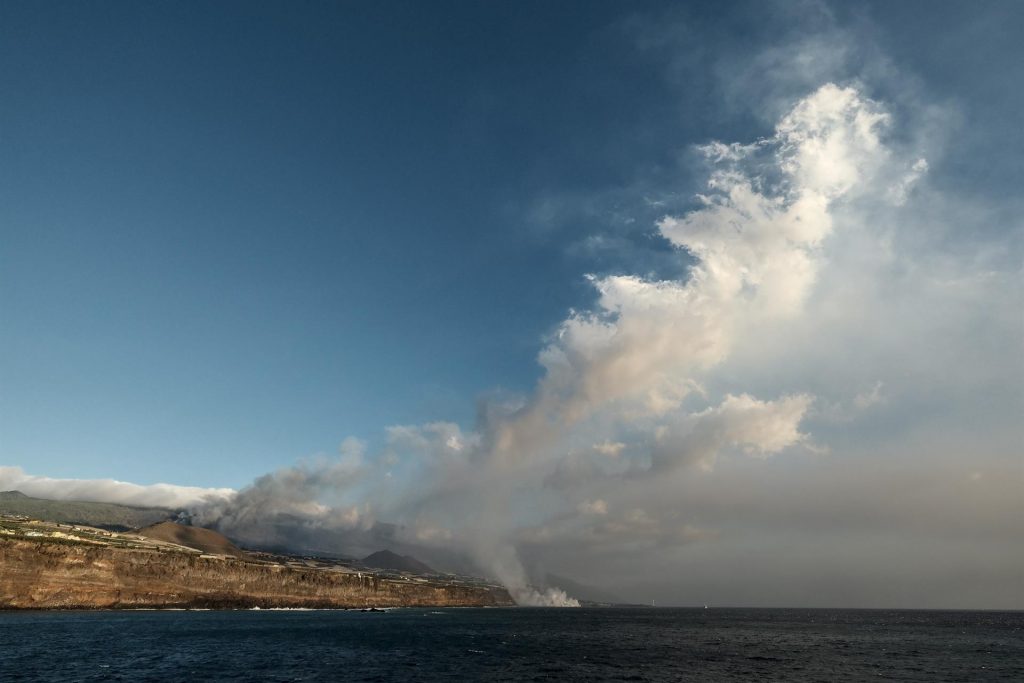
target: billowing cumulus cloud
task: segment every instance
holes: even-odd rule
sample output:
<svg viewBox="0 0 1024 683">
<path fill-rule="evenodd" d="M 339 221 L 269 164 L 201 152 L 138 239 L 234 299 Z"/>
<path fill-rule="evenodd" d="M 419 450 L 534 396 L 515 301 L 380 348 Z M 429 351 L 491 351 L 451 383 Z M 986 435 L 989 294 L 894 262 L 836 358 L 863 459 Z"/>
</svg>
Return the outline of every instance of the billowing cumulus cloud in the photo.
<svg viewBox="0 0 1024 683">
<path fill-rule="evenodd" d="M 660 427 L 655 436 L 655 444 L 652 454 L 652 467 L 658 470 L 692 462 L 707 470 L 711 470 L 718 454 L 727 448 L 739 448 L 748 455 L 764 458 L 805 441 L 806 435 L 800 433 L 798 427 L 812 400 L 808 395 L 788 396 L 776 401 L 760 401 L 746 394 L 738 396 L 728 395 L 719 405 L 691 415 L 682 416 L 672 424 Z"/>
</svg>

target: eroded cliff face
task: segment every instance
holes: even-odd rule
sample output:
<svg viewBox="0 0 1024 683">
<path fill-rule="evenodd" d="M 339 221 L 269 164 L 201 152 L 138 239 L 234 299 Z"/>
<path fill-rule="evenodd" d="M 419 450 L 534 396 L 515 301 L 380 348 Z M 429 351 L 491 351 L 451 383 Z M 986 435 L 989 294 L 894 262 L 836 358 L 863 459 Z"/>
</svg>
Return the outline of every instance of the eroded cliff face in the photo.
<svg viewBox="0 0 1024 683">
<path fill-rule="evenodd" d="M 326 569 L 306 569 L 170 551 L 130 549 L 95 545 L 0 537 L 0 609 L 163 608 L 208 607 L 212 608 L 281 607 L 344 608 L 402 606 L 487 606 L 515 604 L 504 589 L 486 586 L 454 585 L 387 579 L 369 574 L 347 573 Z"/>
</svg>

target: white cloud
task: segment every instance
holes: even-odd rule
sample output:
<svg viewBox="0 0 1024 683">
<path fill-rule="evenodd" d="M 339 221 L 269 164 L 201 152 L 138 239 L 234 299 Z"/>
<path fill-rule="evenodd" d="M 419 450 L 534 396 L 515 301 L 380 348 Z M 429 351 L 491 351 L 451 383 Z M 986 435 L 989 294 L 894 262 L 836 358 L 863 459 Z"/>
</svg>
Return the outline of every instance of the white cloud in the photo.
<svg viewBox="0 0 1024 683">
<path fill-rule="evenodd" d="M 886 400 L 883 391 L 884 383 L 878 380 L 869 392 L 864 392 L 856 395 L 853 400 L 854 406 L 860 410 L 863 410 L 882 403 Z"/>
<path fill-rule="evenodd" d="M 618 458 L 626 447 L 626 444 L 619 442 L 613 442 L 606 440 L 592 446 L 593 450 L 601 454 L 613 458 Z"/>
<path fill-rule="evenodd" d="M 658 431 L 652 456 L 655 469 L 659 471 L 687 463 L 697 463 L 704 471 L 712 468 L 719 453 L 726 448 L 738 448 L 751 457 L 764 458 L 805 441 L 807 437 L 799 431 L 799 425 L 813 400 L 807 395 L 788 396 L 776 401 L 762 401 L 744 394 L 737 396 L 727 395 L 720 405 L 691 415 L 684 415 Z"/>
<path fill-rule="evenodd" d="M 582 501 L 577 507 L 577 509 L 581 514 L 588 515 L 608 515 L 608 506 L 605 500 L 599 499 Z"/>
<path fill-rule="evenodd" d="M 548 372 L 540 387 L 536 409 L 555 414 L 570 424 L 615 401 L 637 401 L 654 414 L 665 414 L 678 407 L 705 375 L 729 355 L 739 329 L 764 320 L 798 316 L 821 267 L 820 244 L 833 230 L 831 204 L 865 183 L 889 155 L 878 135 L 889 118 L 882 108 L 853 89 L 827 84 L 799 102 L 779 123 L 774 137 L 757 145 L 710 145 L 704 149 L 708 158 L 725 164 L 712 174 L 704 207 L 680 217 L 665 217 L 658 226 L 662 236 L 699 259 L 686 281 L 651 281 L 633 276 L 615 276 L 593 280 L 600 294 L 597 311 L 574 314 L 561 325 L 556 339 L 541 353 L 540 360 Z M 779 177 L 776 187 L 765 189 L 766 178 L 747 174 L 742 164 L 765 151 Z"/>
<path fill-rule="evenodd" d="M 128 505 L 165 507 L 174 509 L 230 500 L 237 493 L 231 488 L 208 488 L 184 486 L 160 483 L 151 485 L 142 485 L 110 479 L 59 479 L 27 474 L 20 467 L 0 466 L 0 491 L 17 490 L 29 496 L 57 500 L 69 500 L 118 503 Z"/>
<path fill-rule="evenodd" d="M 900 177 L 890 186 L 887 193 L 890 200 L 896 205 L 901 206 L 905 204 L 909 195 L 913 188 L 928 170 L 928 164 L 926 160 L 922 158 L 916 160 L 911 166 L 909 170 Z"/>
</svg>

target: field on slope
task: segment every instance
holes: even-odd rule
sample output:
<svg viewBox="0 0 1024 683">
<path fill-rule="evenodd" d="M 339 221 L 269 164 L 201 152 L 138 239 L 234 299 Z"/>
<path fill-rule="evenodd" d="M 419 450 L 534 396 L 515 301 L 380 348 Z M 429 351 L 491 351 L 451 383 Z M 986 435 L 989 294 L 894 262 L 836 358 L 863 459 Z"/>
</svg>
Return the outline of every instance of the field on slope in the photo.
<svg viewBox="0 0 1024 683">
<path fill-rule="evenodd" d="M 199 527 L 188 526 L 169 521 L 165 521 L 154 525 L 140 529 L 136 533 L 144 537 L 173 543 L 202 551 L 206 553 L 224 555 L 245 559 L 247 555 L 226 537 L 215 531 Z"/>
<path fill-rule="evenodd" d="M 33 498 L 18 491 L 0 492 L 0 514 L 9 515 L 18 515 L 30 518 L 70 524 L 77 524 L 119 531 L 123 531 L 149 526 L 173 518 L 176 511 L 163 508 L 132 507 L 118 504 L 74 501 L 62 501 Z"/>
</svg>

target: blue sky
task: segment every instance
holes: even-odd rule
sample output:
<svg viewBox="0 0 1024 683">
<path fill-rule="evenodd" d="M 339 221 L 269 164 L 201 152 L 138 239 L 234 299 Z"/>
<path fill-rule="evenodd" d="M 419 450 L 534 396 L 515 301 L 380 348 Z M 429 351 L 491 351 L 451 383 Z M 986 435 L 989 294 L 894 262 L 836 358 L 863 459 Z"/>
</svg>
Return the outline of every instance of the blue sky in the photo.
<svg viewBox="0 0 1024 683">
<path fill-rule="evenodd" d="M 600 311 L 603 278 L 632 275 L 649 282 L 685 282 L 696 260 L 689 238 L 658 228 L 658 220 L 701 210 L 710 170 L 698 147 L 712 141 L 785 143 L 777 128 L 796 104 L 828 82 L 857 89 L 860 112 L 887 111 L 885 174 L 889 194 L 900 182 L 925 188 L 882 208 L 859 198 L 835 213 L 836 235 L 845 224 L 895 225 L 892 235 L 826 240 L 827 259 L 799 329 L 833 343 L 826 349 L 785 342 L 769 324 L 762 356 L 738 343 L 726 366 L 681 377 L 701 388 L 682 404 L 691 415 L 727 420 L 747 392 L 782 412 L 786 396 L 802 397 L 792 439 L 734 446 L 772 455 L 798 443 L 814 453 L 831 452 L 841 469 L 859 452 L 899 452 L 910 470 L 940 441 L 1004 466 L 1019 449 L 1021 354 L 1007 343 L 1019 326 L 1020 214 L 1024 50 L 1007 27 L 1022 24 L 1024 6 L 1017 3 L 519 2 L 0 3 L 0 464 L 51 477 L 242 488 L 256 477 L 320 453 L 330 460 L 347 437 L 360 438 L 359 456 L 383 462 L 396 453 L 394 425 L 414 425 L 473 450 L 499 432 L 492 414 L 545 405 L 559 374 L 537 354 L 583 350 L 565 336 L 576 312 Z M 582 443 L 633 444 L 672 428 L 637 419 L 612 435 L 583 407 L 603 375 L 569 362 L 584 387 L 557 406 L 585 424 L 557 446 L 570 455 L 545 476 L 566 472 Z M 616 501 L 595 490 L 567 495 L 580 510 L 615 509 Z M 981 282 L 988 273 L 995 280 L 941 296 L 928 283 Z M 652 510 L 632 507 L 620 523 L 647 528 Z M 687 522 L 696 540 L 716 519 L 706 510 Z M 869 272 L 856 269 L 886 248 L 894 260 Z M 754 157 L 741 161 L 751 178 L 773 178 Z M 974 425 L 944 438 L 929 430 L 959 423 Z M 853 418 L 852 409 L 884 404 L 886 411 Z M 928 158 L 925 181 L 909 170 L 917 158 Z M 778 473 L 804 468 L 803 461 L 779 459 Z M 801 348 L 801 363 L 771 348 Z M 690 458 L 709 469 L 717 454 Z M 851 330 L 838 329 L 836 309 Z"/>
<path fill-rule="evenodd" d="M 581 275 L 622 266 L 578 247 L 580 235 L 618 229 L 575 209 L 538 222 L 538 208 L 546 197 L 622 194 L 618 211 L 637 222 L 627 234 L 647 269 L 658 268 L 651 211 L 636 186 L 649 182 L 651 197 L 672 188 L 684 200 L 695 189 L 679 156 L 705 138 L 755 138 L 768 128 L 746 104 L 732 101 L 701 67 L 738 58 L 803 27 L 797 5 L 614 3 L 415 3 L 195 4 L 189 3 L 3 3 L 0 124 L 2 223 L 2 460 L 59 475 L 238 486 L 269 467 L 333 447 L 348 434 L 372 439 L 382 426 L 444 419 L 473 420 L 473 396 L 494 387 L 525 392 L 541 373 L 534 360 L 540 339 L 573 307 L 587 306 L 592 297 Z M 992 3 L 979 12 L 959 3 L 834 7 L 851 25 L 870 24 L 872 37 L 938 98 L 952 98 L 985 133 L 981 145 L 1020 144 L 1019 91 L 1005 87 L 1014 52 L 1008 33 L 996 30 L 1014 3 Z M 647 27 L 664 16 L 693 26 L 682 47 L 700 53 L 672 74 L 670 45 L 637 48 Z M 998 192 L 1010 184 L 998 164 L 972 154 L 949 171 L 950 181 Z"/>
</svg>

